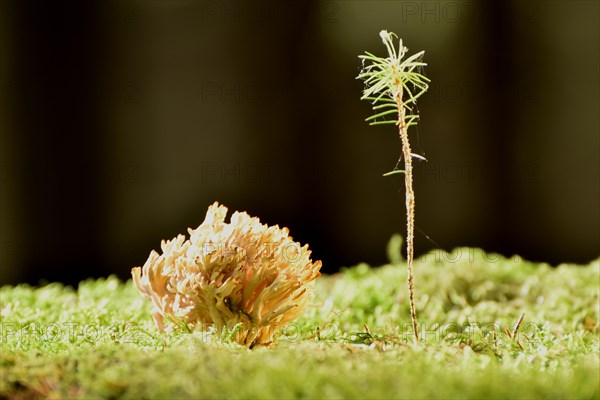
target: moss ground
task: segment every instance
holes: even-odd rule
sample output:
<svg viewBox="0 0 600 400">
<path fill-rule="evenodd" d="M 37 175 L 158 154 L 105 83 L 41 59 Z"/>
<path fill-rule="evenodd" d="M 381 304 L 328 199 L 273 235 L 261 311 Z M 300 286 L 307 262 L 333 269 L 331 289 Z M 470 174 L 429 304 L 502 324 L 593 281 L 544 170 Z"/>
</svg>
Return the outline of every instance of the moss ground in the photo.
<svg viewBox="0 0 600 400">
<path fill-rule="evenodd" d="M 516 257 L 508 259 L 464 247 L 451 253 L 433 252 L 415 261 L 417 304 L 423 344 L 413 345 L 405 282 L 406 266 L 395 263 L 374 269 L 364 264 L 318 279 L 316 303 L 301 319 L 281 330 L 272 346 L 248 350 L 210 332 L 157 332 L 150 317 L 150 304 L 137 293 L 130 282 L 123 283 L 114 278 L 84 281 L 75 289 L 52 284 L 37 288 L 26 286 L 0 288 L 0 398 L 18 399 L 45 398 L 511 398 L 545 398 L 600 399 L 600 331 L 599 322 L 600 259 L 586 266 L 562 265 L 557 268 L 526 262 Z M 525 318 L 514 339 L 508 336 L 523 313 Z"/>
</svg>

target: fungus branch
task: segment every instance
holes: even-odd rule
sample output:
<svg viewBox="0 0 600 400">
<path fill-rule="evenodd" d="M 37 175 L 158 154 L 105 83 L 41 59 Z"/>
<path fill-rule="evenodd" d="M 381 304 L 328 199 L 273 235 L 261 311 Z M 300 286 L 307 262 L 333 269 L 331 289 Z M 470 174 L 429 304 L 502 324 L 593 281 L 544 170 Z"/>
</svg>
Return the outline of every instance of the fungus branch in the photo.
<svg viewBox="0 0 600 400">
<path fill-rule="evenodd" d="M 423 51 L 406 58 L 407 49 L 400 38 L 398 50 L 394 47 L 393 39 L 397 35 L 381 30 L 380 35 L 388 53 L 388 58 L 378 57 L 368 52 L 358 57 L 363 61 L 364 68 L 357 78 L 365 81 L 365 88 L 361 99 L 371 101 L 375 114 L 366 119 L 371 125 L 392 124 L 398 126 L 404 160 L 404 170 L 394 170 L 383 175 L 385 176 L 397 173 L 404 173 L 406 190 L 405 199 L 407 214 L 407 258 L 409 302 L 415 342 L 419 342 L 418 326 L 414 298 L 413 259 L 414 226 L 415 212 L 415 197 L 413 188 L 412 157 L 419 158 L 423 157 L 412 153 L 408 135 L 408 128 L 417 124 L 418 116 L 416 112 L 416 100 L 427 91 L 429 79 L 417 71 L 426 64 L 422 62 Z M 393 119 L 385 119 L 391 115 L 397 116 Z"/>
</svg>

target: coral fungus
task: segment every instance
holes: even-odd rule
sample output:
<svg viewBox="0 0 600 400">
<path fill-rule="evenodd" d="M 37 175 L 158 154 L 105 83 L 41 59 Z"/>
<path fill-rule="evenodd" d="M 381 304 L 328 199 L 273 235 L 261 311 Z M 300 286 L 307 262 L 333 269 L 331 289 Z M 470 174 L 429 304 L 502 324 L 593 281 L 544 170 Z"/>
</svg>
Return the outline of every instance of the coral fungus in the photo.
<svg viewBox="0 0 600 400">
<path fill-rule="evenodd" d="M 292 239 L 287 228 L 263 225 L 260 221 L 244 212 L 234 212 L 229 223 L 225 222 L 227 207 L 214 203 L 208 210 L 205 220 L 197 229 L 188 229 L 190 237 L 187 241 L 183 234 L 170 241 L 161 241 L 162 254 L 152 251 L 144 266 L 132 268 L 133 281 L 140 293 L 154 304 L 153 318 L 161 331 L 165 329 L 164 318 L 193 329 L 198 327 L 205 329 L 213 324 L 217 332 L 235 329 L 235 341 L 248 347 L 270 343 L 277 328 L 297 318 L 313 296 L 314 281 L 320 274 L 321 261 L 311 262 L 308 244 L 303 247 Z"/>
</svg>

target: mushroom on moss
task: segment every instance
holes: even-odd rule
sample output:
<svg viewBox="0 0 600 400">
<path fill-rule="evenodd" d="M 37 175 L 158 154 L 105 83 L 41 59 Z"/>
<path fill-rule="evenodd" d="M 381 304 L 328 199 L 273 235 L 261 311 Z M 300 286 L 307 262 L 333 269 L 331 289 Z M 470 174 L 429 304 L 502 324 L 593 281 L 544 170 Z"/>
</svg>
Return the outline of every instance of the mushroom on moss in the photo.
<svg viewBox="0 0 600 400">
<path fill-rule="evenodd" d="M 261 224 L 258 218 L 251 217 L 245 212 L 234 212 L 229 223 L 225 222 L 227 208 L 215 202 L 208 210 L 205 220 L 197 229 L 188 229 L 191 238 L 180 235 L 170 241 L 161 241 L 162 254 L 152 251 L 144 266 L 132 268 L 133 281 L 139 292 L 154 304 L 153 316 L 157 326 L 161 331 L 165 329 L 165 319 L 188 327 L 205 329 L 212 324 L 220 334 L 224 329 L 235 330 L 235 341 L 248 347 L 271 343 L 276 329 L 298 318 L 313 297 L 314 281 L 320 274 L 321 261 L 312 262 L 308 245 L 302 246 L 292 239 L 287 228 Z"/>
</svg>

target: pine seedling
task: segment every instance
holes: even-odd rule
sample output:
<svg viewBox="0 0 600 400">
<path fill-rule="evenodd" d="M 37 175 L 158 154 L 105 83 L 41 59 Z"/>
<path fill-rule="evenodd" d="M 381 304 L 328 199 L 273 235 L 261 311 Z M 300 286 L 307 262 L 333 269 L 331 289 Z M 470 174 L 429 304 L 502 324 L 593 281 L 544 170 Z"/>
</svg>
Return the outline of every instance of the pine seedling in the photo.
<svg viewBox="0 0 600 400">
<path fill-rule="evenodd" d="M 417 124 L 418 116 L 416 109 L 416 100 L 427 91 L 430 80 L 418 72 L 427 64 L 422 62 L 423 51 L 405 58 L 408 50 L 403 44 L 400 38 L 397 51 L 394 45 L 395 34 L 384 30 L 380 32 L 380 36 L 389 53 L 387 57 L 379 57 L 367 52 L 359 57 L 363 63 L 363 68 L 357 79 L 364 80 L 365 86 L 361 99 L 371 101 L 375 114 L 366 119 L 371 125 L 390 124 L 398 126 L 402 147 L 402 153 L 404 160 L 404 170 L 396 169 L 383 175 L 386 176 L 401 173 L 405 175 L 405 200 L 407 212 L 407 250 L 408 288 L 411 317 L 416 344 L 419 342 L 418 325 L 414 297 L 413 260 L 413 251 L 415 208 L 415 197 L 413 187 L 413 181 L 412 158 L 424 159 L 423 157 L 412 153 L 408 135 L 408 128 Z"/>
</svg>

